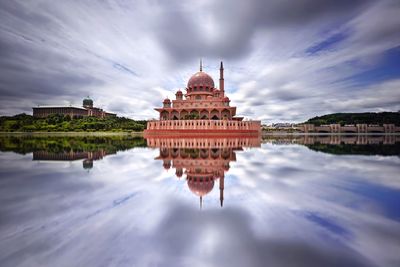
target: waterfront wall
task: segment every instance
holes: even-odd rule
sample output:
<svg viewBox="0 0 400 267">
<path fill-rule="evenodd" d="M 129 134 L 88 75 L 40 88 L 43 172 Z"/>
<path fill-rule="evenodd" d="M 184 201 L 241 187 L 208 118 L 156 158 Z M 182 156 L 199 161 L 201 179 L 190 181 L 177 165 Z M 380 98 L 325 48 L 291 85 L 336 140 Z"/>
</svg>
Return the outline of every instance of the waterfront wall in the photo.
<svg viewBox="0 0 400 267">
<path fill-rule="evenodd" d="M 217 132 L 250 132 L 261 133 L 261 121 L 244 121 L 222 120 L 158 120 L 156 121 L 149 121 L 147 124 L 147 128 L 145 132 L 163 132 L 161 131 L 170 132 L 206 132 L 210 133 Z"/>
</svg>

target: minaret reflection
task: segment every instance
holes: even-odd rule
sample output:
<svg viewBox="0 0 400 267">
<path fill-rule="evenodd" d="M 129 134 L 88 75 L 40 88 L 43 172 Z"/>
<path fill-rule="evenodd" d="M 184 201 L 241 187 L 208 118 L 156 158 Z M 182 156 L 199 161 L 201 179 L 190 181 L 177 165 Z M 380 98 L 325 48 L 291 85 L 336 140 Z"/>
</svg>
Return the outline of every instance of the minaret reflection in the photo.
<svg viewBox="0 0 400 267">
<path fill-rule="evenodd" d="M 163 167 L 166 169 L 174 168 L 176 177 L 180 180 L 184 174 L 189 190 L 195 195 L 199 197 L 200 205 L 200 209 L 202 209 L 203 203 L 203 199 L 213 190 L 215 183 L 219 183 L 219 192 L 220 206 L 223 207 L 224 199 L 224 191 L 225 173 L 229 171 L 230 167 L 230 162 L 236 161 L 236 151 L 243 150 L 244 147 L 258 147 L 262 144 L 260 138 L 236 138 L 232 137 L 214 138 L 158 138 L 150 137 L 146 139 L 148 147 L 159 148 L 159 156 L 154 159 L 163 161 Z"/>
</svg>

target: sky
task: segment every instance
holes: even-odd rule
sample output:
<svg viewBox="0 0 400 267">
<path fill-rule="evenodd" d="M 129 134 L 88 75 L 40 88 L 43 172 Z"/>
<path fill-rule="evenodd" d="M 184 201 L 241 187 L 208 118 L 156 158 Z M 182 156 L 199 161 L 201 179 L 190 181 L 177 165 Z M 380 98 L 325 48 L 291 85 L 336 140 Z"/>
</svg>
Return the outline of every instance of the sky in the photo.
<svg viewBox="0 0 400 267">
<path fill-rule="evenodd" d="M 218 1 L 106 0 L 53 1 L 49 0 L 0 0 L 0 115 L 11 115 L 24 112 L 31 115 L 33 107 L 40 105 L 67 105 L 80 106 L 83 98 L 90 95 L 97 107 L 134 119 L 146 119 L 157 118 L 158 114 L 153 108 L 160 107 L 164 97 L 174 99 L 176 90 L 185 88 L 190 76 L 199 70 L 199 58 L 203 59 L 203 70 L 211 75 L 218 85 L 219 63 L 223 59 L 225 70 L 225 90 L 233 106 L 237 106 L 237 115 L 267 123 L 280 122 L 301 122 L 315 116 L 336 112 L 400 111 L 400 15 L 400 1 L 302 0 L 295 1 L 283 0 L 222 0 Z"/>
</svg>

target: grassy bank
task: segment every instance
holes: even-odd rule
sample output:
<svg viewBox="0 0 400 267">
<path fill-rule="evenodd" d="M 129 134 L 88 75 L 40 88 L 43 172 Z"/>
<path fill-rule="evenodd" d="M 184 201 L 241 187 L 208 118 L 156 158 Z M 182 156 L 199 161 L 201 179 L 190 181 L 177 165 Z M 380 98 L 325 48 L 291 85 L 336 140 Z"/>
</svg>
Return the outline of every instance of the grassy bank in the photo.
<svg viewBox="0 0 400 267">
<path fill-rule="evenodd" d="M 127 118 L 116 117 L 102 118 L 90 117 L 72 118 L 69 116 L 60 115 L 58 114 L 52 115 L 46 118 L 36 118 L 30 115 L 24 114 L 20 114 L 13 116 L 4 116 L 0 117 L 0 132 L 58 132 L 66 133 L 70 132 L 142 132 L 146 127 L 146 121 L 138 121 Z"/>
<path fill-rule="evenodd" d="M 343 125 L 352 124 L 377 124 L 381 125 L 386 124 L 391 124 L 400 125 L 400 112 L 380 112 L 376 113 L 372 112 L 367 112 L 363 113 L 336 113 L 319 116 L 312 118 L 305 122 L 319 126 L 319 125 L 332 124 L 339 124 Z"/>
<path fill-rule="evenodd" d="M 111 132 L 104 132 L 98 131 L 100 132 L 0 132 L 0 137 L 13 136 L 30 136 L 34 137 L 59 136 L 68 136 L 72 137 L 77 136 L 77 137 L 84 136 L 105 137 L 110 136 L 110 137 L 115 136 L 143 136 L 143 132 L 131 132 L 123 131 L 117 132 L 119 131 Z"/>
</svg>

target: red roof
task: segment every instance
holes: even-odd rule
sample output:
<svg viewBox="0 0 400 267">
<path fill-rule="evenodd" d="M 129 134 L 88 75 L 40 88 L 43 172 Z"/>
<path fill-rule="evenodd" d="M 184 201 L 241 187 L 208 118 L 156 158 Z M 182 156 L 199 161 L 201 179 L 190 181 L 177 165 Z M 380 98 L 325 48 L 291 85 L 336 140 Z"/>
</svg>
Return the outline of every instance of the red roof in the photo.
<svg viewBox="0 0 400 267">
<path fill-rule="evenodd" d="M 214 82 L 212 78 L 206 73 L 201 71 L 196 73 L 189 79 L 187 86 L 189 88 L 197 87 L 201 86 L 205 87 L 214 88 Z"/>
</svg>

